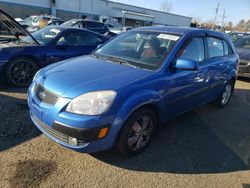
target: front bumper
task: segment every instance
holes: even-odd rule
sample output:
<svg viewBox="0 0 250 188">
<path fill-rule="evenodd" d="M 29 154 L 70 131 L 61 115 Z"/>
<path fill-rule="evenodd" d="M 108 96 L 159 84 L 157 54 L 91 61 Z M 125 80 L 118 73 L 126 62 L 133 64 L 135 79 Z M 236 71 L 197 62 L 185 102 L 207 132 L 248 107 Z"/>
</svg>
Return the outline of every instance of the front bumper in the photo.
<svg viewBox="0 0 250 188">
<path fill-rule="evenodd" d="M 38 99 L 36 94 L 32 92 L 33 84 L 32 84 L 29 90 L 28 95 L 28 103 L 30 110 L 30 115 L 33 122 L 36 126 L 39 129 L 48 137 L 54 141 L 66 147 L 74 150 L 80 152 L 86 152 L 88 153 L 105 150 L 112 148 L 115 142 L 118 133 L 121 127 L 113 125 L 114 120 L 114 116 L 108 114 L 101 116 L 84 116 L 70 113 L 63 111 L 71 99 L 60 98 L 54 106 L 46 104 Z M 108 133 L 103 137 L 99 138 L 100 131 L 106 128 L 108 129 Z M 69 140 L 73 138 L 77 139 L 77 144 L 73 146 Z"/>
<path fill-rule="evenodd" d="M 240 60 L 240 61 L 237 74 L 238 76 L 250 78 L 250 61 L 244 60 Z"/>
</svg>

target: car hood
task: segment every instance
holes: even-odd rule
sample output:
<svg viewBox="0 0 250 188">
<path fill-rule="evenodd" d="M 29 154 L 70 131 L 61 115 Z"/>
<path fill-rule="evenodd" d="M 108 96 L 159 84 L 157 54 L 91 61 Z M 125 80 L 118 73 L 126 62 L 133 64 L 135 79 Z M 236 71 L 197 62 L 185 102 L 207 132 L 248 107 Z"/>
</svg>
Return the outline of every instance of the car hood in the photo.
<svg viewBox="0 0 250 188">
<path fill-rule="evenodd" d="M 120 64 L 105 60 L 101 60 L 91 56 L 81 56 L 83 57 L 74 58 L 67 60 L 48 66 L 41 70 L 36 79 L 36 81 L 45 88 L 54 93 L 63 97 L 70 98 L 74 98 L 80 95 L 91 91 L 108 90 L 117 90 L 137 80 L 152 74 L 152 71 L 145 70 L 137 68 L 131 67 L 127 65 Z"/>
<path fill-rule="evenodd" d="M 250 61 L 250 49 L 240 48 L 236 48 L 236 50 L 238 54 L 240 59 L 245 60 L 246 60 Z"/>
<path fill-rule="evenodd" d="M 22 34 L 28 36 L 29 36 L 33 39 L 36 44 L 39 44 L 36 40 L 28 31 L 23 28 L 22 27 L 21 25 L 10 16 L 6 13 L 0 9 L 0 24 L 5 26 L 7 28 L 14 34 Z"/>
</svg>

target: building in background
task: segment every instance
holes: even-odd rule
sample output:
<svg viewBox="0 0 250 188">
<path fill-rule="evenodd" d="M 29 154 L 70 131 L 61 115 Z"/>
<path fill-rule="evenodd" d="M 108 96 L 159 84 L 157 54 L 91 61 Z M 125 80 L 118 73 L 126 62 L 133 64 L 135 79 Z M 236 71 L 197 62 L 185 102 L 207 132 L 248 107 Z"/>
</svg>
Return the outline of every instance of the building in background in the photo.
<svg viewBox="0 0 250 188">
<path fill-rule="evenodd" d="M 190 26 L 192 17 L 183 16 L 145 8 L 114 2 L 107 0 L 0 0 L 0 8 L 10 14 L 11 16 L 24 18 L 30 15 L 39 14 L 52 14 L 65 20 L 73 18 L 80 18 L 84 15 L 86 15 L 88 19 L 91 19 L 103 21 L 111 20 L 116 21 L 124 26 L 130 26 L 135 27 L 139 26 L 156 25 L 167 25 L 186 26 Z"/>
</svg>

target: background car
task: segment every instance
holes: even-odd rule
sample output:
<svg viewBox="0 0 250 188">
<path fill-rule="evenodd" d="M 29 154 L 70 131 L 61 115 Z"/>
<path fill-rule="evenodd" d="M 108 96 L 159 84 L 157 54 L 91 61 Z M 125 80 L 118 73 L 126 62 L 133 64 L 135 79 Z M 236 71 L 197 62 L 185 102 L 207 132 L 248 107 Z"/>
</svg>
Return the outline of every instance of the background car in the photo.
<svg viewBox="0 0 250 188">
<path fill-rule="evenodd" d="M 62 20 L 55 20 L 49 23 L 45 20 L 40 20 L 39 23 L 40 23 L 39 25 L 31 26 L 27 27 L 27 31 L 29 31 L 31 33 L 35 32 L 45 27 L 50 26 L 58 26 L 62 24 L 63 23 L 65 22 Z"/>
<path fill-rule="evenodd" d="M 234 43 L 235 46 L 238 54 L 240 58 L 240 61 L 238 71 L 238 76 L 250 78 L 250 35 L 248 36 L 246 36 L 239 39 Z"/>
<path fill-rule="evenodd" d="M 250 35 L 250 33 L 244 32 L 232 32 L 228 33 L 228 34 L 232 40 L 234 42 L 240 38 L 244 36 Z"/>
<path fill-rule="evenodd" d="M 28 93 L 28 101 L 31 117 L 35 125 L 52 140 L 68 148 L 81 152 L 95 152 L 116 147 L 119 153 L 126 156 L 136 155 L 144 150 L 151 141 L 158 126 L 167 122 L 185 112 L 203 104 L 214 101 L 217 106 L 223 108 L 229 103 L 234 89 L 238 60 L 233 44 L 229 37 L 223 33 L 200 29 L 173 27 L 142 27 L 123 33 L 108 42 L 89 56 L 80 57 L 64 61 L 55 65 L 48 66 L 40 70 L 35 77 Z"/>
<path fill-rule="evenodd" d="M 41 16 L 36 16 L 31 20 L 30 25 L 25 29 L 31 33 L 32 33 L 39 30 L 40 29 L 45 27 L 49 25 L 59 25 L 59 23 L 62 23 L 61 19 L 57 17 L 50 15 L 39 15 Z M 53 23 L 55 24 L 52 24 Z"/>
<path fill-rule="evenodd" d="M 23 29 L 20 25 L 4 12 L 0 11 L 0 24 L 2 31 L 0 37 L 0 74 L 1 78 L 4 78 L 7 83 L 12 85 L 21 87 L 29 85 L 34 75 L 39 68 L 58 61 L 77 56 L 88 54 L 94 50 L 98 45 L 103 43 L 109 39 L 104 36 L 88 30 L 76 28 L 56 26 L 49 26 L 38 31 L 32 34 Z"/>
<path fill-rule="evenodd" d="M 97 21 L 81 19 L 72 19 L 68 21 L 67 21 L 60 25 L 65 26 L 67 26 L 79 28 L 83 28 L 99 33 L 104 35 L 105 34 L 107 35 L 109 33 L 109 29 L 102 23 Z"/>
</svg>

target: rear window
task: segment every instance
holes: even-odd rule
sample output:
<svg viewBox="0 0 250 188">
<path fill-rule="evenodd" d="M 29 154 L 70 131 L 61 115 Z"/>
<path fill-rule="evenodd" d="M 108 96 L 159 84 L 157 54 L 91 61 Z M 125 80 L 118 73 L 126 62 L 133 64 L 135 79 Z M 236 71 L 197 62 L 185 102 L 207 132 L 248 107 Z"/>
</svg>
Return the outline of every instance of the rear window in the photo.
<svg viewBox="0 0 250 188">
<path fill-rule="evenodd" d="M 224 53 L 223 40 L 217 38 L 211 37 L 207 37 L 206 40 L 207 40 L 208 50 L 208 58 L 210 58 L 222 56 L 224 55 Z"/>
</svg>

